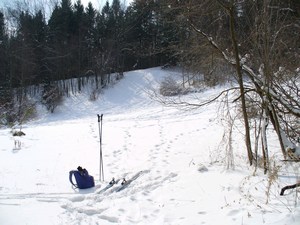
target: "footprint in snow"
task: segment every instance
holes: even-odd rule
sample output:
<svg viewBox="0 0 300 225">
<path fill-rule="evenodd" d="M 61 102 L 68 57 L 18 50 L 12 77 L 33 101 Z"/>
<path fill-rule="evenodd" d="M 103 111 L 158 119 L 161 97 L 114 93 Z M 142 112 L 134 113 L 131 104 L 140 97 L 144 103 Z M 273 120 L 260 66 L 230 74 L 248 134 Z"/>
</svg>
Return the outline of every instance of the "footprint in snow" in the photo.
<svg viewBox="0 0 300 225">
<path fill-rule="evenodd" d="M 70 198 L 70 201 L 75 202 L 80 202 L 85 200 L 85 196 L 80 195 L 78 196 L 77 196 Z"/>
<path fill-rule="evenodd" d="M 111 223 L 118 223 L 119 221 L 119 219 L 115 217 L 111 217 L 103 215 L 99 217 L 99 218 L 107 221 Z"/>
</svg>

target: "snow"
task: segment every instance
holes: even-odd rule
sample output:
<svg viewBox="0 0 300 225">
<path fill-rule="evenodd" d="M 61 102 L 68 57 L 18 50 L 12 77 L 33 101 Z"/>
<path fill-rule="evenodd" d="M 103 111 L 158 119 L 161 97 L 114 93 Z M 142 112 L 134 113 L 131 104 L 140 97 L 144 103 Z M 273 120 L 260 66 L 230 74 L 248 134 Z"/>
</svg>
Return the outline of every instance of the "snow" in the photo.
<svg viewBox="0 0 300 225">
<path fill-rule="evenodd" d="M 298 165 L 277 160 L 274 169 L 274 175 L 278 167 L 278 179 L 272 179 L 270 175 L 263 175 L 261 168 L 256 171 L 247 164 L 246 151 L 240 129 L 235 129 L 233 142 L 235 170 L 226 170 L 226 146 L 221 141 L 225 130 L 217 112 L 219 107 L 218 103 L 194 110 L 183 110 L 173 107 L 167 107 L 149 97 L 148 90 L 158 90 L 160 81 L 167 75 L 179 76 L 177 72 L 156 68 L 126 72 L 125 77 L 113 86 L 104 90 L 96 101 L 89 101 L 90 90 L 85 90 L 80 94 L 67 98 L 56 110 L 54 114 L 46 113 L 44 108 L 40 107 L 38 119 L 22 126 L 22 131 L 27 135 L 22 137 L 13 137 L 10 129 L 0 129 L 0 224 L 7 225 L 99 224 L 104 225 L 116 224 L 129 225 L 176 225 L 211 224 L 236 225 L 247 224 L 298 225 L 300 220 L 299 198 L 295 190 L 287 190 L 285 196 L 279 196 L 280 189 L 286 185 L 295 183 L 299 178 Z M 79 165 L 85 168 L 94 176 L 96 183 L 94 188 L 84 190 L 72 189 L 68 179 L 69 171 L 76 169 Z M 101 193 L 112 177 L 129 179 L 140 171 L 147 171 L 122 191 L 116 192 L 114 187 Z M 97 114 L 103 114 L 103 155 L 105 182 L 99 182 L 99 135 Z M 192 99 L 201 98 L 218 93 L 223 87 L 219 87 L 184 97 Z M 269 141 L 272 151 L 270 156 L 281 160 L 279 145 L 274 138 Z"/>
</svg>

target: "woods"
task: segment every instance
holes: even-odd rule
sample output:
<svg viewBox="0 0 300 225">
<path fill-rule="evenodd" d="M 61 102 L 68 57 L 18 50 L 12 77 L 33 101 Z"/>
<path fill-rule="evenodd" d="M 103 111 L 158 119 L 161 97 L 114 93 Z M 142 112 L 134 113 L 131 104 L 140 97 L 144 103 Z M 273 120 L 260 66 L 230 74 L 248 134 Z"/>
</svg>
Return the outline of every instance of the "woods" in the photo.
<svg viewBox="0 0 300 225">
<path fill-rule="evenodd" d="M 235 81 L 238 87 L 227 91 L 235 94 L 229 101 L 235 103 L 235 110 L 244 125 L 245 142 L 249 165 L 258 164 L 258 156 L 262 154 L 265 173 L 269 169 L 268 129 L 275 130 L 283 156 L 287 158 L 286 149 L 291 147 L 297 155 L 300 133 L 299 116 L 300 118 L 299 87 L 300 67 L 299 63 L 300 51 L 300 3 L 296 0 L 281 1 L 277 0 L 251 1 L 227 0 L 180 1 L 176 0 L 135 0 L 127 7 L 121 4 L 119 0 L 113 0 L 111 4 L 107 2 L 101 10 L 97 11 L 91 3 L 85 8 L 79 0 L 74 4 L 69 0 L 62 0 L 49 6 L 51 10 L 48 17 L 42 7 L 29 7 L 25 1 L 0 13 L 0 107 L 5 110 L 14 108 L 15 102 L 20 110 L 26 103 L 26 86 L 36 87 L 47 100 L 49 87 L 56 92 L 55 102 L 50 102 L 48 106 L 52 112 L 61 95 L 69 92 L 71 87 L 63 82 L 71 78 L 77 79 L 76 86 L 71 88 L 79 92 L 89 77 L 94 77 L 96 90 L 105 87 L 111 80 L 110 74 L 117 73 L 120 79 L 124 71 L 166 65 L 179 65 L 183 71 L 183 86 L 196 84 L 200 81 L 211 87 L 226 81 Z M 211 101 L 199 102 L 198 107 Z M 24 117 L 25 112 L 18 117 Z M 6 121 L 10 120 L 7 116 Z"/>
<path fill-rule="evenodd" d="M 152 67 L 164 64 L 170 60 L 171 56 L 166 49 L 170 43 L 169 39 L 175 37 L 169 32 L 171 28 L 165 26 L 155 13 L 160 9 L 155 1 L 135 1 L 128 7 L 121 4 L 119 0 L 114 0 L 111 4 L 107 1 L 101 11 L 97 11 L 90 2 L 85 8 L 79 0 L 74 4 L 69 0 L 58 1 L 54 4 L 48 1 L 48 5 L 40 6 L 25 0 L 16 2 L 14 8 L 8 8 L 0 14 L 1 42 L 1 74 L 0 78 L 1 84 L 0 91 L 3 98 L 9 97 L 8 93 L 12 88 L 25 87 L 29 85 L 49 84 L 56 81 L 74 78 L 80 79 L 91 75 L 98 77 L 97 87 L 102 87 L 109 83 L 109 74 L 117 72 L 118 73 L 135 69 Z M 48 18 L 45 12 L 48 8 L 52 8 Z M 80 92 L 82 82 L 78 82 L 78 89 Z M 167 36 L 164 32 L 168 32 Z"/>
</svg>

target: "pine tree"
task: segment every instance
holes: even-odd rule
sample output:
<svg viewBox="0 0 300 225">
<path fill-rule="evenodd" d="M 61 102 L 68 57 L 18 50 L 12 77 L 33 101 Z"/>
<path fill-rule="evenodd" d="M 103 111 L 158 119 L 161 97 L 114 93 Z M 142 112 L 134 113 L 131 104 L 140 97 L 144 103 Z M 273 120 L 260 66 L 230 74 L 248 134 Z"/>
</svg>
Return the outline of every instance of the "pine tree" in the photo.
<svg viewBox="0 0 300 225">
<path fill-rule="evenodd" d="M 6 33 L 5 20 L 4 15 L 0 10 L 0 108 L 4 105 L 11 100 L 11 94 L 10 90 L 11 88 L 9 75 L 8 56 L 7 48 L 8 42 L 8 37 Z"/>
<path fill-rule="evenodd" d="M 171 46 L 178 44 L 179 38 L 179 31 L 178 26 L 175 26 L 172 16 L 164 10 L 165 3 L 162 1 L 147 0 L 145 1 L 134 1 L 126 10 L 126 27 L 128 28 L 126 31 L 127 54 L 132 57 L 126 57 L 126 59 L 131 59 L 135 58 L 135 61 L 137 68 L 144 68 L 153 66 L 164 65 L 162 64 L 176 60 L 172 59 L 173 52 Z"/>
<path fill-rule="evenodd" d="M 78 82 L 78 87 L 79 91 L 81 90 L 80 81 L 82 74 L 84 71 L 84 67 L 83 58 L 84 60 L 83 53 L 85 48 L 84 44 L 85 30 L 85 17 L 84 8 L 82 4 L 81 5 L 81 0 L 77 0 L 77 1 L 74 6 L 73 21 L 74 25 L 74 33 L 72 37 L 72 52 L 74 55 L 72 61 L 73 62 L 75 67 L 74 69 L 74 73 L 77 74 Z"/>
<path fill-rule="evenodd" d="M 56 80 L 61 79 L 66 79 L 71 77 L 74 73 L 72 59 L 72 54 L 71 41 L 73 36 L 75 32 L 75 24 L 73 18 L 73 12 L 72 7 L 71 0 L 62 0 L 61 5 L 56 5 L 51 15 L 48 23 L 49 29 L 49 41 L 50 55 L 49 57 L 52 69 L 52 79 Z"/>
</svg>

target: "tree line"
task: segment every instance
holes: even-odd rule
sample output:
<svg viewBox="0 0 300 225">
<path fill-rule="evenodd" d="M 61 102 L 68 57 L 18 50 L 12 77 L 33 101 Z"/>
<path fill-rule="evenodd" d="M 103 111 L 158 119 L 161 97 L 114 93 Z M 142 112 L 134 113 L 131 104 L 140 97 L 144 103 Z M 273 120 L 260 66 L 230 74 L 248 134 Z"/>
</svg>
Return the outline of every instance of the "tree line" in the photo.
<svg viewBox="0 0 300 225">
<path fill-rule="evenodd" d="M 109 81 L 107 74 L 116 73 L 122 75 L 123 71 L 157 66 L 172 61 L 173 55 L 169 47 L 177 42 L 176 27 L 164 22 L 160 11 L 161 9 L 157 1 L 134 1 L 130 6 L 126 7 L 120 3 L 120 0 L 113 0 L 111 4 L 107 1 L 103 8 L 98 12 L 90 2 L 85 8 L 79 0 L 74 4 L 69 0 L 61 0 L 53 5 L 48 19 L 44 8 L 34 7 L 24 0 L 24 4 L 19 3 L 15 7 L 6 9 L 5 13 L 0 11 L 0 94 L 3 98 L 10 97 L 9 92 L 12 88 L 24 87 L 29 85 L 50 84 L 55 81 L 76 78 L 80 79 L 87 76 L 96 75 L 99 87 L 106 85 Z"/>
</svg>

